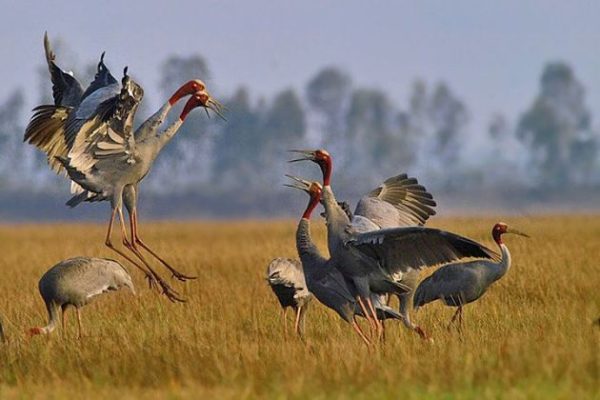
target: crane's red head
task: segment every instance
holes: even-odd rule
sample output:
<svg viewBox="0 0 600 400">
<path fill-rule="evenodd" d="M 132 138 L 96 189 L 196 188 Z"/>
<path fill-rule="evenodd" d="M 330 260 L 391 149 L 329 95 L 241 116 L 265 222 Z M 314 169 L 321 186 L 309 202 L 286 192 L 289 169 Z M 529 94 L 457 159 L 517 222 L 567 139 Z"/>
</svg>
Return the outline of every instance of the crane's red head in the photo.
<svg viewBox="0 0 600 400">
<path fill-rule="evenodd" d="M 183 122 L 191 110 L 198 107 L 204 107 L 206 110 L 210 109 L 216 113 L 220 117 L 224 120 L 226 120 L 222 113 L 224 108 L 220 103 L 211 97 L 209 93 L 205 90 L 201 90 L 193 94 L 187 102 L 180 116 L 180 118 Z M 207 113 L 208 116 L 208 110 Z"/>
<path fill-rule="evenodd" d="M 316 150 L 290 150 L 290 152 L 302 154 L 302 157 L 292 160 L 289 162 L 306 161 L 304 160 L 312 161 L 319 165 L 321 169 L 323 176 L 323 186 L 329 186 L 332 169 L 332 158 L 326 150 L 322 149 Z"/>
<path fill-rule="evenodd" d="M 169 100 L 169 104 L 172 106 L 182 98 L 189 95 L 206 90 L 205 84 L 200 80 L 191 80 L 183 85 L 173 94 Z"/>
<path fill-rule="evenodd" d="M 294 180 L 294 184 L 286 184 L 286 186 L 298 189 L 303 191 L 309 194 L 310 198 L 309 203 L 302 217 L 304 219 L 310 219 L 312 213 L 314 209 L 319 203 L 321 199 L 322 190 L 322 186 L 317 182 L 311 182 L 295 176 L 285 175 L 288 177 L 293 180 Z"/>
<path fill-rule="evenodd" d="M 28 336 L 31 337 L 37 335 L 45 334 L 46 333 L 44 329 L 45 328 L 39 327 L 32 327 L 34 328 L 30 328 L 27 332 Z"/>
<path fill-rule="evenodd" d="M 529 235 L 515 229 L 509 228 L 507 224 L 502 222 L 499 222 L 494 225 L 492 232 L 492 235 L 497 244 L 502 244 L 502 240 L 501 236 L 504 234 L 509 233 L 515 234 L 526 237 L 529 237 Z"/>
</svg>

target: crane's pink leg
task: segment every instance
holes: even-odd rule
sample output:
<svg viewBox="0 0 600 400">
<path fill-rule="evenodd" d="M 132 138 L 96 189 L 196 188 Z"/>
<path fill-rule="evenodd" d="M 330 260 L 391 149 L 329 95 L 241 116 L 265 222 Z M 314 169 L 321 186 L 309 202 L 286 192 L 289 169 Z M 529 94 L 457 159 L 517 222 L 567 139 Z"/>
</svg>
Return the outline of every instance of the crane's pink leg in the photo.
<svg viewBox="0 0 600 400">
<path fill-rule="evenodd" d="M 77 316 L 78 324 L 78 339 L 81 339 L 82 337 L 82 333 L 83 333 L 81 320 L 80 311 L 78 307 L 75 307 Z"/>
<path fill-rule="evenodd" d="M 367 309 L 361 297 L 357 295 L 357 300 L 360 308 L 368 322 L 369 322 L 371 331 L 376 330 L 376 326 L 371 317 L 370 313 Z"/>
<path fill-rule="evenodd" d="M 383 335 L 383 326 L 379 320 L 374 306 L 370 298 L 367 298 L 367 303 L 374 319 L 376 326 L 378 339 L 381 339 Z"/>
<path fill-rule="evenodd" d="M 168 285 L 150 266 L 144 258 L 142 254 L 128 241 L 127 236 L 122 209 L 118 208 L 118 212 L 122 238 L 123 245 L 136 255 L 140 260 L 146 267 L 150 272 L 161 288 L 163 293 L 167 298 L 173 302 L 185 302 L 185 300 L 179 297 L 178 298 L 179 294 Z"/>
<path fill-rule="evenodd" d="M 117 211 L 116 207 L 112 212 L 105 241 L 105 245 L 112 250 L 127 260 L 132 264 L 143 272 L 145 276 L 149 281 L 151 288 L 156 285 L 156 281 L 154 276 L 135 261 L 126 254 L 117 248 L 112 244 L 111 239 L 113 224 Z"/>
<path fill-rule="evenodd" d="M 461 308 L 463 307 L 459 306 L 453 316 L 447 327 L 447 330 L 450 330 L 452 325 L 455 321 L 459 314 L 460 314 L 461 310 Z"/>
<path fill-rule="evenodd" d="M 172 274 L 176 278 L 181 281 L 185 281 L 195 279 L 197 279 L 197 277 L 185 275 L 176 270 L 168 263 L 155 252 L 147 245 L 143 242 L 138 233 L 137 212 L 137 207 L 134 207 L 130 215 L 132 234 L 132 243 L 134 246 L 139 245 L 147 251 L 164 265 Z"/>
<path fill-rule="evenodd" d="M 281 313 L 281 317 L 283 321 L 284 335 L 284 337 L 287 337 L 288 330 L 287 315 L 287 307 L 286 307 L 284 308 L 283 308 Z"/>
<path fill-rule="evenodd" d="M 354 329 L 367 346 L 369 346 L 372 344 L 371 343 L 361 329 L 359 325 L 356 320 L 356 317 L 354 316 L 352 321 L 351 324 Z"/>
<path fill-rule="evenodd" d="M 296 315 L 294 328 L 296 333 L 300 338 L 302 337 L 302 333 L 300 329 L 300 323 L 302 312 L 302 306 L 300 306 L 296 311 Z"/>
<path fill-rule="evenodd" d="M 66 308 L 62 307 L 64 308 L 61 308 L 61 319 L 62 333 L 63 337 L 66 337 L 66 333 L 65 316 Z"/>
</svg>

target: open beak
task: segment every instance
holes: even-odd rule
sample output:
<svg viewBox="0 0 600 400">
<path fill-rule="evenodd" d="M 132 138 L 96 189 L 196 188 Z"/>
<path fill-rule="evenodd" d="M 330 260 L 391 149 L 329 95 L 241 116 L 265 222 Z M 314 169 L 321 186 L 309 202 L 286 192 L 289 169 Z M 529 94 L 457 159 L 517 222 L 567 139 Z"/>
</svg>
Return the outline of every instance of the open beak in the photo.
<svg viewBox="0 0 600 400">
<path fill-rule="evenodd" d="M 286 174 L 285 176 L 295 181 L 290 184 L 284 184 L 284 186 L 293 188 L 301 190 L 305 192 L 309 193 L 309 189 L 311 184 L 311 182 L 310 182 L 298 177 Z"/>
<path fill-rule="evenodd" d="M 205 101 L 202 105 L 206 110 L 210 109 L 222 119 L 225 121 L 227 121 L 223 113 L 227 109 L 223 105 L 211 96 L 210 95 L 207 91 L 200 92 L 205 95 L 206 100 Z M 208 116 L 208 112 L 207 110 L 207 114 Z"/>
<path fill-rule="evenodd" d="M 288 162 L 309 161 L 314 161 L 315 159 L 315 151 L 313 150 L 288 150 L 288 152 L 293 153 L 300 154 L 303 156 L 301 157 L 296 159 L 290 160 Z"/>
<path fill-rule="evenodd" d="M 514 234 L 528 238 L 530 238 L 531 237 L 527 234 L 518 230 L 512 228 L 508 228 L 506 232 L 506 233 L 510 233 Z"/>
</svg>

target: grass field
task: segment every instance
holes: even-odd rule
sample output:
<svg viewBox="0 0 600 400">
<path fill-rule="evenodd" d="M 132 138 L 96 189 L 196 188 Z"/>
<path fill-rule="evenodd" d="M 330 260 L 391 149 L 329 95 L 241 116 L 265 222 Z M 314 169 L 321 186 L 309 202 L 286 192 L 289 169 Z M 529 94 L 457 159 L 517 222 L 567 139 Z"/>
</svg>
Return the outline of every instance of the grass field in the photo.
<svg viewBox="0 0 600 400">
<path fill-rule="evenodd" d="M 82 310 L 85 338 L 77 340 L 74 314 L 68 315 L 68 332 L 27 339 L 24 333 L 27 328 L 46 324 L 46 313 L 36 285 L 44 270 L 63 259 L 78 255 L 114 257 L 103 245 L 104 225 L 36 225 L 0 226 L 0 311 L 10 343 L 0 346 L 0 398 L 73 398 L 76 390 L 89 398 L 257 398 L 384 398 L 569 399 L 600 398 L 600 327 L 591 324 L 600 314 L 600 216 L 505 218 L 505 222 L 532 235 L 529 240 L 516 236 L 505 236 L 514 258 L 513 268 L 480 301 L 465 307 L 465 332 L 461 338 L 443 328 L 454 311 L 435 303 L 420 310 L 415 319 L 435 337 L 435 343 L 425 343 L 398 324 L 388 324 L 387 341 L 375 350 L 368 350 L 336 315 L 314 302 L 308 310 L 306 321 L 307 344 L 283 334 L 278 305 L 264 279 L 266 264 L 276 256 L 295 256 L 294 237 L 296 221 L 256 222 L 157 223 L 142 225 L 142 236 L 179 269 L 199 276 L 197 281 L 172 284 L 188 298 L 187 304 L 172 304 L 146 287 L 141 275 L 128 265 L 138 287 L 137 298 L 126 292 L 110 294 Z M 448 229 L 492 245 L 490 231 L 496 218 L 436 218 L 431 225 Z M 315 223 L 315 239 L 324 245 L 323 224 Z"/>
</svg>

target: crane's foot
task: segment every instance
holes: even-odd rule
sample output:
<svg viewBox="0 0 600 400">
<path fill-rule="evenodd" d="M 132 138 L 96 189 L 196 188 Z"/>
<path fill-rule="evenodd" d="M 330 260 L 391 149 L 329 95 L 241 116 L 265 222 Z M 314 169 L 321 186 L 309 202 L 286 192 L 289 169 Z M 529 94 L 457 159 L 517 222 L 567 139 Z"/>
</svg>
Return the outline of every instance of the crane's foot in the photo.
<svg viewBox="0 0 600 400">
<path fill-rule="evenodd" d="M 197 276 L 191 276 L 185 275 L 179 272 L 172 268 L 169 268 L 172 273 L 172 276 L 180 281 L 185 282 L 189 280 L 193 280 L 197 279 Z"/>
<path fill-rule="evenodd" d="M 156 289 L 157 290 L 159 289 L 157 281 L 153 275 L 149 273 L 145 273 L 145 278 L 148 282 L 149 289 L 152 290 Z"/>
<path fill-rule="evenodd" d="M 179 293 L 173 289 L 161 278 L 157 276 L 156 278 L 160 287 L 162 291 L 162 294 L 166 296 L 171 302 L 182 302 L 180 303 L 186 302 L 186 300 L 180 297 Z"/>
</svg>

